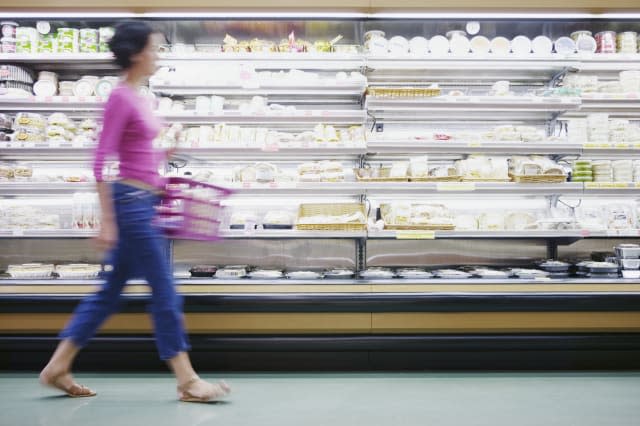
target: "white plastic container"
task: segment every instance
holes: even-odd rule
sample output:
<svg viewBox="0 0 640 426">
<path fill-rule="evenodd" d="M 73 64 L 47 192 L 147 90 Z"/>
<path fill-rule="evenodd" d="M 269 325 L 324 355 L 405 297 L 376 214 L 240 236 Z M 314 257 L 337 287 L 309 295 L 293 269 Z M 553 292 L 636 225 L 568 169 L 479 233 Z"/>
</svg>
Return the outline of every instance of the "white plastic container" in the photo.
<svg viewBox="0 0 640 426">
<path fill-rule="evenodd" d="M 450 47 L 449 40 L 445 37 L 441 35 L 437 35 L 429 40 L 429 46 L 431 54 L 435 56 L 446 56 L 449 52 Z"/>
<path fill-rule="evenodd" d="M 510 42 L 507 38 L 499 36 L 492 39 L 491 42 L 491 51 L 494 55 L 505 56 L 509 54 L 511 50 L 511 46 Z"/>
<path fill-rule="evenodd" d="M 543 36 L 536 36 L 532 41 L 531 45 L 534 55 L 539 56 L 546 56 L 551 54 L 553 50 L 553 43 L 549 37 Z"/>
<path fill-rule="evenodd" d="M 526 57 L 530 55 L 532 48 L 532 44 L 531 40 L 527 37 L 522 35 L 518 35 L 511 42 L 511 49 L 514 54 L 519 57 Z"/>
</svg>

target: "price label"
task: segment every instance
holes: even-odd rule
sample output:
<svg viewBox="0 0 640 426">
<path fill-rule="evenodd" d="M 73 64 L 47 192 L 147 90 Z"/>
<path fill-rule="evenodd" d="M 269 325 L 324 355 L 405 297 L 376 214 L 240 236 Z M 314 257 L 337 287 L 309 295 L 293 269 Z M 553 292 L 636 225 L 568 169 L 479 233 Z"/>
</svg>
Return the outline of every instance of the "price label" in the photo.
<svg viewBox="0 0 640 426">
<path fill-rule="evenodd" d="M 277 182 L 270 182 L 268 186 L 271 188 L 279 188 L 279 186 Z"/>
<path fill-rule="evenodd" d="M 436 238 L 435 231 L 408 230 L 404 231 L 396 231 L 396 239 L 402 239 L 423 240 L 432 240 Z"/>
<path fill-rule="evenodd" d="M 252 187 L 252 183 L 250 182 L 243 182 L 242 187 L 243 188 L 247 189 Z"/>
<path fill-rule="evenodd" d="M 35 148 L 35 146 L 36 146 L 34 142 L 24 142 L 23 144 L 23 148 Z"/>
<path fill-rule="evenodd" d="M 589 230 L 581 230 L 580 233 L 581 236 L 584 237 L 590 237 L 591 235 L 591 231 Z"/>
<path fill-rule="evenodd" d="M 78 98 L 78 101 L 81 102 L 85 102 L 87 101 L 86 97 L 82 96 Z"/>
<path fill-rule="evenodd" d="M 551 281 L 551 278 L 547 277 L 543 277 L 539 276 L 534 278 L 534 281 Z"/>
<path fill-rule="evenodd" d="M 54 141 L 48 141 L 48 146 L 51 148 L 59 148 L 60 146 L 60 142 L 56 140 L 52 140 Z"/>
<path fill-rule="evenodd" d="M 44 98 L 44 102 L 48 103 L 52 103 L 53 102 L 53 98 L 52 96 L 48 96 Z"/>
<path fill-rule="evenodd" d="M 474 148 L 478 148 L 483 146 L 482 143 L 478 142 L 471 142 L 466 146 Z"/>
<path fill-rule="evenodd" d="M 436 191 L 475 191 L 476 187 L 475 182 L 439 182 L 436 186 Z"/>
<path fill-rule="evenodd" d="M 600 187 L 600 183 L 592 182 L 586 182 L 584 183 L 585 189 L 599 189 Z"/>
<path fill-rule="evenodd" d="M 630 145 L 625 143 L 616 143 L 614 146 L 615 149 L 626 149 L 630 148 Z"/>
<path fill-rule="evenodd" d="M 68 96 L 64 96 L 61 98 L 61 102 L 65 103 L 69 103 L 70 102 L 70 98 Z"/>
<path fill-rule="evenodd" d="M 634 145 L 633 143 L 633 148 L 636 149 L 640 149 L 640 143 L 635 143 Z"/>
<path fill-rule="evenodd" d="M 267 152 L 278 152 L 279 150 L 279 145 L 275 143 L 270 143 L 272 144 L 267 144 L 263 145 L 262 150 L 262 151 Z"/>
</svg>

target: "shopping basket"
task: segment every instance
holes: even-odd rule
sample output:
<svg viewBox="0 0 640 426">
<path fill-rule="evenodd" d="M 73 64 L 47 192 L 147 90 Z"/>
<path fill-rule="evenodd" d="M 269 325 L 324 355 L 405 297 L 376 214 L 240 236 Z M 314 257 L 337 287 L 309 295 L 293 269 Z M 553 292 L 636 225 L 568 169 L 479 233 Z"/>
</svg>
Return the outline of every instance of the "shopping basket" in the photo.
<svg viewBox="0 0 640 426">
<path fill-rule="evenodd" d="M 164 230 L 167 236 L 171 238 L 210 241 L 220 239 L 220 227 L 223 207 L 221 201 L 231 195 L 232 191 L 228 189 L 184 178 L 170 177 L 167 183 L 165 193 L 158 207 L 155 222 L 157 226 Z"/>
</svg>

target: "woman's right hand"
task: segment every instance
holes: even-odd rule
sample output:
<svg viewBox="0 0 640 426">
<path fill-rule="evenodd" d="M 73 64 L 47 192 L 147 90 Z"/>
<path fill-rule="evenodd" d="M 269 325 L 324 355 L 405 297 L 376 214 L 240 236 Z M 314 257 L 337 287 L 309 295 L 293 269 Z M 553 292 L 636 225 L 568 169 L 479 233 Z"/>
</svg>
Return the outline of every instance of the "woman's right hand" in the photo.
<svg viewBox="0 0 640 426">
<path fill-rule="evenodd" d="M 110 250 L 115 247 L 118 238 L 117 225 L 114 220 L 108 220 L 102 222 L 100 228 L 99 234 L 96 238 L 96 243 L 101 250 L 106 251 Z"/>
</svg>

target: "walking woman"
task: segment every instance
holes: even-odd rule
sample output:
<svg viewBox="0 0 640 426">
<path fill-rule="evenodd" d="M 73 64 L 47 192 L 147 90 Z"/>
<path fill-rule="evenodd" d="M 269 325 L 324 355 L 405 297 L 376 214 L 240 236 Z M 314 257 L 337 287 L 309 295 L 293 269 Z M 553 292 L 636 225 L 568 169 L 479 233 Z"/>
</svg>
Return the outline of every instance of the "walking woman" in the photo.
<svg viewBox="0 0 640 426">
<path fill-rule="evenodd" d="M 64 330 L 60 333 L 61 341 L 49 362 L 40 374 L 40 383 L 60 389 L 71 397 L 95 397 L 96 392 L 75 382 L 70 372 L 74 359 L 108 317 L 116 311 L 122 289 L 134 271 L 142 271 L 152 290 L 151 307 L 157 347 L 161 359 L 167 361 L 176 378 L 179 400 L 191 402 L 207 402 L 227 395 L 231 389 L 223 382 L 213 384 L 200 379 L 193 369 L 187 352 L 190 348 L 184 327 L 181 298 L 176 292 L 169 263 L 164 250 L 166 242 L 163 235 L 152 224 L 154 209 L 163 187 L 163 179 L 158 173 L 159 164 L 166 160 L 166 152 L 156 152 L 153 148 L 153 141 L 160 129 L 160 123 L 154 116 L 148 102 L 138 93 L 138 89 L 156 70 L 157 48 L 153 31 L 147 23 L 132 21 L 119 24 L 110 43 L 116 62 L 123 70 L 123 81 L 114 89 L 105 107 L 103 127 L 94 161 L 94 170 L 102 212 L 102 219 L 98 242 L 104 250 L 112 250 L 113 268 L 101 289 L 81 302 Z M 103 181 L 103 167 L 108 156 L 119 158 L 119 180 L 111 185 Z"/>
</svg>

